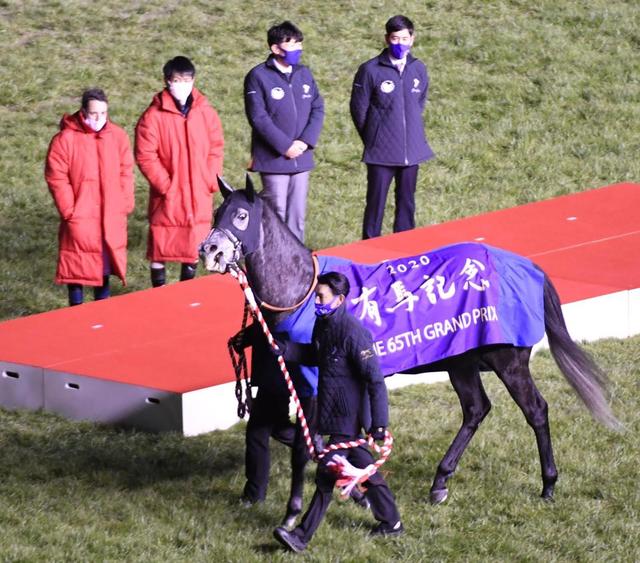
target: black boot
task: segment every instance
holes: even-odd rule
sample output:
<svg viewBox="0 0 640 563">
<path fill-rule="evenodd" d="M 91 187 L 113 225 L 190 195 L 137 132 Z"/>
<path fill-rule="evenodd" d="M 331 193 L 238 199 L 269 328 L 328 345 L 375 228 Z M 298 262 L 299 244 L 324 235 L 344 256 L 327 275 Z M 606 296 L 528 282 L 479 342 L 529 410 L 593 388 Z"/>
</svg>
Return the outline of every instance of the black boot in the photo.
<svg viewBox="0 0 640 563">
<path fill-rule="evenodd" d="M 95 300 L 101 300 L 110 297 L 110 293 L 109 276 L 103 276 L 103 285 L 99 287 L 94 287 L 93 291 Z"/>
<path fill-rule="evenodd" d="M 83 303 L 83 286 L 80 284 L 68 284 L 68 291 L 69 305 L 74 306 L 79 305 Z"/>
<path fill-rule="evenodd" d="M 185 281 L 193 279 L 195 277 L 198 263 L 182 263 L 181 266 L 180 281 Z"/>
<path fill-rule="evenodd" d="M 159 287 L 165 285 L 166 281 L 166 271 L 164 267 L 160 268 L 150 268 L 151 281 L 152 287 Z"/>
</svg>

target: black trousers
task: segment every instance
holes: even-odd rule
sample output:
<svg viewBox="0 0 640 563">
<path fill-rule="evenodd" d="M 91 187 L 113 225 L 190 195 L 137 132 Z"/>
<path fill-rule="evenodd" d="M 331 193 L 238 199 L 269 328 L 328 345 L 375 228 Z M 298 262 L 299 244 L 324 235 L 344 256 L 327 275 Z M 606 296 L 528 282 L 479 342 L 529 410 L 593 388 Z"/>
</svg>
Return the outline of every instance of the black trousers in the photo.
<svg viewBox="0 0 640 563">
<path fill-rule="evenodd" d="M 300 524 L 294 531 L 305 543 L 309 542 L 324 516 L 332 499 L 337 476 L 326 466 L 334 455 L 344 455 L 352 465 L 362 469 L 375 461 L 366 445 L 346 450 L 341 450 L 328 454 L 319 462 L 316 474 L 316 490 L 309 506 Z M 381 473 L 377 472 L 362 484 L 367 488 L 366 496 L 369 501 L 373 515 L 377 521 L 394 526 L 400 519 L 400 515 L 396 506 L 394 497 Z M 353 440 L 359 438 L 339 435 L 331 435 L 328 444 Z"/>
<path fill-rule="evenodd" d="M 393 232 L 399 232 L 415 228 L 415 194 L 419 165 L 407 166 L 387 166 L 367 164 L 367 187 L 366 204 L 363 222 L 363 239 L 367 239 L 380 236 L 388 192 L 391 182 L 395 178 L 395 217 L 393 227 Z"/>
<path fill-rule="evenodd" d="M 269 481 L 270 459 L 270 438 L 272 437 L 291 448 L 292 469 L 301 479 L 306 464 L 309 459 L 309 454 L 300 425 L 289 420 L 289 395 L 273 394 L 259 389 L 253 402 L 246 430 L 245 469 L 246 481 L 243 496 L 253 502 L 265 499 Z M 316 432 L 316 397 L 299 398 L 312 435 Z"/>
</svg>

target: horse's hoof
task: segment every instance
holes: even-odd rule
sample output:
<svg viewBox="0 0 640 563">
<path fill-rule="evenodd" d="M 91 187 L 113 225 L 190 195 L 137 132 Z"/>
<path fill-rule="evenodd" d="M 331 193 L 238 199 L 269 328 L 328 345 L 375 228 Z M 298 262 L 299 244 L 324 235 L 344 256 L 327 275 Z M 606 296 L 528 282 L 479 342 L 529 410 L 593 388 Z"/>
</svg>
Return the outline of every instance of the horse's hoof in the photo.
<svg viewBox="0 0 640 563">
<path fill-rule="evenodd" d="M 264 502 L 262 499 L 256 499 L 245 496 L 242 496 L 239 501 L 241 506 L 246 509 L 248 509 L 255 505 L 259 503 Z"/>
<path fill-rule="evenodd" d="M 448 497 L 448 488 L 442 488 L 444 489 L 431 490 L 429 500 L 432 505 L 438 505 L 443 503 Z"/>
<path fill-rule="evenodd" d="M 287 514 L 284 518 L 281 525 L 288 530 L 292 530 L 295 526 L 296 521 L 298 514 Z"/>
<path fill-rule="evenodd" d="M 553 496 L 553 489 L 549 490 L 544 489 L 541 495 L 541 498 L 546 502 L 551 503 L 555 502 L 555 500 Z"/>
</svg>

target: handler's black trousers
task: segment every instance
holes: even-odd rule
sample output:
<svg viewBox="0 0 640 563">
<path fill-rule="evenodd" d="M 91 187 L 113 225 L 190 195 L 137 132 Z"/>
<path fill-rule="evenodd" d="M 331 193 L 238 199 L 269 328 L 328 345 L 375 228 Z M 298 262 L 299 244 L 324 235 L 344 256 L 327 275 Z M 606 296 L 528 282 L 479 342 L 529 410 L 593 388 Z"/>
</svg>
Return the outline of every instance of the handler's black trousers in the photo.
<svg viewBox="0 0 640 563">
<path fill-rule="evenodd" d="M 393 227 L 393 232 L 400 232 L 415 228 L 415 194 L 419 165 L 405 166 L 388 166 L 367 164 L 367 187 L 366 204 L 363 222 L 363 239 L 367 239 L 380 236 L 388 192 L 391 182 L 395 178 L 395 217 Z"/>
<path fill-rule="evenodd" d="M 336 481 L 336 475 L 326 466 L 334 455 L 344 455 L 352 465 L 359 468 L 363 468 L 374 462 L 373 456 L 365 446 L 345 450 L 340 450 L 326 455 L 319 463 L 316 474 L 316 490 L 309 506 L 300 524 L 293 532 L 299 536 L 305 543 L 309 542 L 324 516 L 332 499 L 333 491 Z M 366 496 L 369 501 L 373 515 L 377 521 L 387 523 L 391 527 L 401 519 L 395 503 L 395 499 L 381 473 L 377 472 L 362 484 L 367 488 Z M 328 444 L 358 439 L 359 437 L 354 437 L 339 435 L 331 435 Z"/>
<path fill-rule="evenodd" d="M 289 418 L 289 395 L 272 394 L 259 389 L 257 396 L 253 400 L 249 419 L 246 430 L 245 473 L 247 481 L 244 488 L 243 497 L 253 502 L 264 500 L 268 487 L 270 464 L 270 446 L 269 441 L 271 437 L 292 448 L 291 453 L 292 472 L 293 472 L 292 482 L 300 482 L 300 497 L 302 490 L 304 468 L 309 458 L 309 454 L 300 425 L 292 423 Z M 299 398 L 312 435 L 314 434 L 316 418 L 316 397 Z"/>
</svg>

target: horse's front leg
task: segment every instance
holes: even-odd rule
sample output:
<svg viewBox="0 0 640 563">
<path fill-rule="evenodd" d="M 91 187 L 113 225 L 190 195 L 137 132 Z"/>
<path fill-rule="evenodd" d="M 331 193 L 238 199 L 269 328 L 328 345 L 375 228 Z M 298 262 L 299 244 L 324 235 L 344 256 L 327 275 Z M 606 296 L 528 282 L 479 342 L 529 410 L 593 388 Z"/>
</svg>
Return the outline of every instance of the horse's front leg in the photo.
<svg viewBox="0 0 640 563">
<path fill-rule="evenodd" d="M 430 503 L 436 505 L 444 502 L 448 496 L 447 480 L 453 475 L 463 453 L 482 421 L 490 411 L 491 404 L 483 388 L 478 369 L 476 365 L 457 367 L 449 371 L 450 380 L 460 402 L 463 413 L 463 421 L 461 427 L 445 455 L 438 466 L 430 492 Z"/>
</svg>

